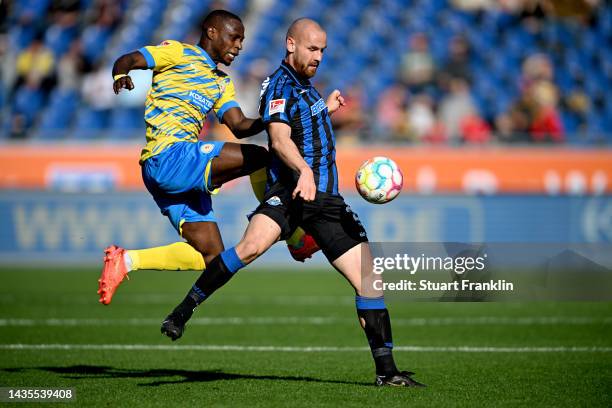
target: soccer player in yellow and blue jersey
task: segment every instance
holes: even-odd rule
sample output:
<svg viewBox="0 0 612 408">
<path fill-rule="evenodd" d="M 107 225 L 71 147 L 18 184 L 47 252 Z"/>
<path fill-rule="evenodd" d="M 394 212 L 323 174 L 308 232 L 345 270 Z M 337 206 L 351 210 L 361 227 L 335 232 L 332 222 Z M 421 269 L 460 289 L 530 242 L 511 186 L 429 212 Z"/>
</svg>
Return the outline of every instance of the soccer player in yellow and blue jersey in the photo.
<svg viewBox="0 0 612 408">
<path fill-rule="evenodd" d="M 249 174 L 268 165 L 268 151 L 257 145 L 198 140 L 208 112 L 212 110 L 221 123 L 226 124 L 238 138 L 254 135 L 263 130 L 261 119 L 246 118 L 235 99 L 234 85 L 229 76 L 217 68 L 219 64 L 230 65 L 239 54 L 244 38 L 244 27 L 239 17 L 224 10 L 215 10 L 204 19 L 201 39 L 196 46 L 175 41 L 165 41 L 156 46 L 148 46 L 122 56 L 114 63 L 113 72 L 115 94 L 123 88 L 130 90 L 134 87 L 128 71 L 135 69 L 153 69 L 152 85 L 146 101 L 145 117 L 147 142 L 141 154 L 140 161 L 144 183 L 162 212 L 186 241 L 161 247 L 135 251 L 127 251 L 114 245 L 106 249 L 105 264 L 99 284 L 100 303 L 109 304 L 112 296 L 129 269 L 205 269 L 205 262 L 223 251 L 223 245 L 212 207 L 210 193 L 229 180 Z"/>
<path fill-rule="evenodd" d="M 214 10 L 204 20 L 201 38 L 197 46 L 174 41 L 165 41 L 156 46 L 147 46 L 119 58 L 113 67 L 114 89 L 116 94 L 123 88 L 131 90 L 134 86 L 128 72 L 134 69 L 150 69 L 154 71 L 152 86 L 147 98 L 145 116 L 147 141 L 140 158 L 144 183 L 163 213 L 187 242 L 178 242 L 160 247 L 136 250 L 128 250 L 112 245 L 105 250 L 104 266 L 99 284 L 100 303 L 109 304 L 115 291 L 130 270 L 146 269 L 165 270 L 202 270 L 206 268 L 206 262 L 222 252 L 224 248 L 211 205 L 210 192 L 227 181 L 250 173 L 255 195 L 262 199 L 267 178 L 264 167 L 268 160 L 268 152 L 263 148 L 255 145 L 217 142 L 203 142 L 198 139 L 206 116 L 212 110 L 220 121 L 228 126 L 239 139 L 261 132 L 263 128 L 262 120 L 246 118 L 235 100 L 234 86 L 229 76 L 217 68 L 219 63 L 229 66 L 240 52 L 244 38 L 244 27 L 239 17 L 224 10 Z M 299 228 L 287 241 L 292 256 L 297 260 L 303 261 L 319 249 L 313 239 Z"/>
</svg>

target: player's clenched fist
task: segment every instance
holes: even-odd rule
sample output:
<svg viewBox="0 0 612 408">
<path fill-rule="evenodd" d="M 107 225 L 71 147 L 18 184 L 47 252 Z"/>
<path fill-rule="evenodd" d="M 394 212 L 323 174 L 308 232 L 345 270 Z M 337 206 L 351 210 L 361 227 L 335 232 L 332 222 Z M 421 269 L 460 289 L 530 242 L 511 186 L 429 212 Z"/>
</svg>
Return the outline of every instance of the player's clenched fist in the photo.
<svg viewBox="0 0 612 408">
<path fill-rule="evenodd" d="M 328 110 L 329 114 L 333 114 L 336 111 L 341 107 L 346 105 L 345 99 L 344 98 L 341 94 L 341 92 L 337 89 L 335 89 L 328 97 L 326 103 Z"/>
<path fill-rule="evenodd" d="M 113 89 L 115 94 L 118 94 L 120 91 L 120 89 L 125 88 L 125 89 L 130 90 L 134 89 L 134 85 L 130 76 L 128 75 L 115 75 L 115 80 L 113 84 Z"/>
</svg>

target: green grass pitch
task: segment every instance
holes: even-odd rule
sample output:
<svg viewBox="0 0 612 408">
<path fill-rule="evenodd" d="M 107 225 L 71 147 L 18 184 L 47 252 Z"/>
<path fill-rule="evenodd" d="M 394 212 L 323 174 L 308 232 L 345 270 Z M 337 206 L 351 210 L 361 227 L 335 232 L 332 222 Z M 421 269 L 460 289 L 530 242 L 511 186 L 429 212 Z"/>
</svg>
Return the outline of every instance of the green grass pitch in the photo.
<svg viewBox="0 0 612 408">
<path fill-rule="evenodd" d="M 397 365 L 417 372 L 415 378 L 429 385 L 426 389 L 374 388 L 373 366 L 364 337 L 356 321 L 352 292 L 346 282 L 332 270 L 304 270 L 299 266 L 284 272 L 247 268 L 198 309 L 183 338 L 174 343 L 160 334 L 158 325 L 196 279 L 197 273 L 137 271 L 119 290 L 110 306 L 98 305 L 96 292 L 98 268 L 45 269 L 3 268 L 0 273 L 0 387 L 70 387 L 76 389 L 78 406 L 371 406 L 609 406 L 612 396 L 612 303 L 421 303 L 387 302 L 392 316 Z"/>
</svg>

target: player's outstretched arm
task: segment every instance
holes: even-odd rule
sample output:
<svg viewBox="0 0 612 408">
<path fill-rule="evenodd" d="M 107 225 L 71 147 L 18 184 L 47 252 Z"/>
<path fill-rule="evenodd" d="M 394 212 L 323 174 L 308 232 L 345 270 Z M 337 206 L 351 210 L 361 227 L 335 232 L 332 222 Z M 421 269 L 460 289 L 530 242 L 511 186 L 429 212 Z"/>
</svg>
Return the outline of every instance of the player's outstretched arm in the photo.
<svg viewBox="0 0 612 408">
<path fill-rule="evenodd" d="M 112 74 L 114 79 L 113 88 L 115 95 L 119 93 L 120 89 L 124 88 L 130 90 L 134 89 L 134 84 L 128 74 L 132 69 L 147 69 L 148 67 L 147 63 L 143 54 L 137 51 L 136 51 L 123 55 L 116 60 L 113 66 Z"/>
<path fill-rule="evenodd" d="M 239 107 L 234 107 L 227 110 L 223 115 L 223 121 L 230 129 L 235 136 L 240 139 L 258 134 L 264 130 L 264 124 L 260 118 L 247 118 Z"/>
<path fill-rule="evenodd" d="M 291 138 L 291 128 L 287 124 L 278 122 L 271 122 L 268 126 L 268 132 L 270 136 L 271 144 L 272 149 L 287 166 L 299 174 L 299 178 L 296 187 L 293 192 L 293 199 L 299 194 L 305 201 L 313 201 L 316 193 L 316 187 L 314 182 L 314 178 L 312 170 L 302 157 L 297 147 Z"/>
</svg>

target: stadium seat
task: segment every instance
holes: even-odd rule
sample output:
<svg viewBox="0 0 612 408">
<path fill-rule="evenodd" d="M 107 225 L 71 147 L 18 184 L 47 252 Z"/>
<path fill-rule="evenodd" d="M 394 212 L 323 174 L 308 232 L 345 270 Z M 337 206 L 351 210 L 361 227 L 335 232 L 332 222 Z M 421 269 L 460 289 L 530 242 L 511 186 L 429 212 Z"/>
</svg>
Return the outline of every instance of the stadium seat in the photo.
<svg viewBox="0 0 612 408">
<path fill-rule="evenodd" d="M 57 59 L 67 51 L 71 43 L 78 33 L 76 25 L 65 27 L 58 24 L 54 24 L 45 32 L 45 44 L 53 53 Z"/>
<path fill-rule="evenodd" d="M 27 17 L 31 19 L 33 23 L 38 22 L 45 18 L 48 9 L 51 2 L 51 0 L 22 0 L 18 2 L 14 2 L 13 6 L 14 8 L 12 11 L 13 17 L 17 20 Z"/>
<path fill-rule="evenodd" d="M 577 116 L 569 112 L 564 112 L 561 117 L 564 129 L 566 134 L 569 138 L 573 138 L 578 130 L 579 120 Z"/>
<path fill-rule="evenodd" d="M 13 105 L 13 111 L 17 114 L 23 115 L 26 121 L 28 127 L 32 125 L 44 103 L 44 95 L 40 89 L 34 89 L 23 86 L 16 90 Z"/>
<path fill-rule="evenodd" d="M 9 44 L 12 49 L 18 51 L 22 50 L 28 46 L 34 39 L 36 35 L 36 31 L 34 25 L 16 25 L 10 29 L 9 34 Z"/>
<path fill-rule="evenodd" d="M 98 60 L 98 58 L 104 53 L 105 46 L 111 35 L 111 32 L 109 28 L 98 25 L 91 25 L 84 30 L 81 37 L 82 43 L 83 55 L 88 61 L 92 63 Z"/>
<path fill-rule="evenodd" d="M 145 126 L 143 118 L 144 110 L 141 108 L 116 108 L 111 112 L 109 126 L 107 133 L 110 140 L 124 140 L 132 138 L 144 138 Z"/>
<path fill-rule="evenodd" d="M 71 134 L 72 138 L 84 140 L 99 138 L 104 135 L 104 130 L 107 126 L 109 116 L 109 112 L 107 111 L 96 110 L 88 107 L 81 107 L 77 113 L 75 126 Z"/>
<path fill-rule="evenodd" d="M 609 108 L 611 104 L 612 52 L 608 45 L 612 38 L 612 7 L 601 3 L 592 22 L 587 25 L 568 19 L 545 19 L 538 34 L 528 30 L 518 14 L 512 14 L 497 8 L 468 13 L 455 6 L 455 2 L 444 0 L 381 0 L 374 2 L 366 0 L 340 0 L 329 2 L 314 0 L 273 0 L 269 6 L 262 9 L 256 24 L 247 26 L 247 41 L 238 64 L 232 67 L 233 75 L 244 76 L 256 60 L 263 58 L 275 64 L 284 56 L 283 41 L 287 27 L 295 17 L 306 16 L 319 20 L 328 31 L 328 50 L 317 79 L 329 86 L 347 86 L 359 80 L 366 91 L 368 104 L 377 100 L 382 91 L 397 78 L 403 53 L 407 50 L 410 34 L 425 32 L 429 38 L 430 50 L 438 68 L 447 60 L 449 39 L 458 34 L 466 36 L 472 50 L 469 63 L 475 82 L 473 89 L 475 99 L 491 116 L 502 110 L 517 96 L 523 58 L 538 52 L 549 52 L 555 68 L 554 80 L 563 94 L 581 85 L 588 94 L 604 119 L 594 121 L 588 129 L 609 128 Z M 75 38 L 81 38 L 85 60 L 94 64 L 162 39 L 185 40 L 208 10 L 216 3 L 211 0 L 136 0 L 117 3 L 120 11 L 124 13 L 118 24 L 107 26 L 94 24 L 86 25 L 83 29 L 52 24 L 44 31 L 44 42 L 58 58 Z M 42 110 L 36 137 L 46 138 L 43 128 L 65 131 L 74 121 L 79 134 L 91 125 L 94 130 L 104 129 L 108 125 L 113 132 L 126 128 L 142 129 L 141 112 L 126 110 L 103 113 L 81 108 L 75 118 L 74 101 L 64 101 L 55 93 L 51 93 L 48 107 L 44 109 L 44 99 L 38 102 Z M 15 3 L 9 10 L 9 21 L 16 22 L 26 15 L 33 19 L 33 23 L 8 25 L 9 46 L 17 52 L 30 44 L 47 16 L 52 0 L 24 0 Z M 228 0 L 223 3 L 224 7 L 247 18 L 250 9 L 246 0 Z M 79 9 L 84 15 L 94 13 L 99 4 L 94 0 L 81 0 Z M 577 121 L 570 115 L 563 115 L 570 129 L 577 129 Z M 37 118 L 29 112 L 28 116 L 34 124 Z M 563 53 L 556 52 L 562 46 Z"/>
<path fill-rule="evenodd" d="M 70 127 L 74 117 L 74 113 L 77 107 L 78 99 L 78 95 L 76 91 L 68 90 L 55 90 L 51 95 L 49 99 L 49 103 L 46 109 L 42 113 L 38 127 L 35 131 L 33 137 L 42 140 L 54 140 L 62 138 L 66 136 L 67 131 Z"/>
</svg>

